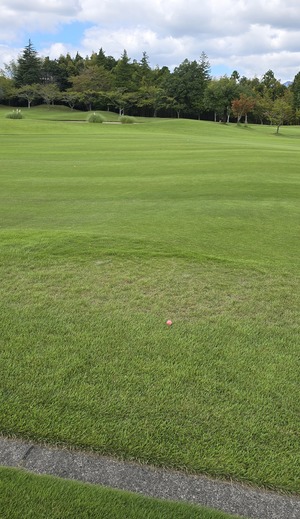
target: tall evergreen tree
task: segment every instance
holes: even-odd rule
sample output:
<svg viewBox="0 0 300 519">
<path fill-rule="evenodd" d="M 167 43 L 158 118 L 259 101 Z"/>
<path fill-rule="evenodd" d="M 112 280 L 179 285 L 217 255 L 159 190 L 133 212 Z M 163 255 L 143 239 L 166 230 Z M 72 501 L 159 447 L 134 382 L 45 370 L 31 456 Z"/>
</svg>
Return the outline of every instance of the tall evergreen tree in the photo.
<svg viewBox="0 0 300 519">
<path fill-rule="evenodd" d="M 71 87 L 72 83 L 70 78 L 73 76 L 78 75 L 78 72 L 71 56 L 68 52 L 65 56 L 61 55 L 56 61 L 56 82 L 61 91 L 64 91 Z"/>
<path fill-rule="evenodd" d="M 41 82 L 41 70 L 42 64 L 41 60 L 38 56 L 38 54 L 33 45 L 30 39 L 28 45 L 24 49 L 22 54 L 17 60 L 17 61 L 14 79 L 16 87 L 20 87 L 26 85 L 37 84 Z"/>
<path fill-rule="evenodd" d="M 125 88 L 127 91 L 132 89 L 133 77 L 133 73 L 135 68 L 131 62 L 130 64 L 130 58 L 129 58 L 126 50 L 124 50 L 123 53 L 118 61 L 116 66 L 114 67 L 113 72 L 114 77 L 115 87 L 120 88 Z"/>
<path fill-rule="evenodd" d="M 273 101 L 279 97 L 283 96 L 285 92 L 285 86 L 281 84 L 279 80 L 276 79 L 273 71 L 272 70 L 268 70 L 263 76 L 261 82 L 263 86 L 263 93 L 265 94 L 267 93 Z"/>
<path fill-rule="evenodd" d="M 96 53 L 96 59 L 97 65 L 101 65 L 102 66 L 107 70 L 111 71 L 116 65 L 117 64 L 117 60 L 111 56 L 106 56 L 105 53 L 101 47 L 98 53 L 97 55 Z"/>
<path fill-rule="evenodd" d="M 176 109 L 179 114 L 178 109 L 182 110 L 186 113 L 197 115 L 199 117 L 204 108 L 204 94 L 210 79 L 210 67 L 206 54 L 202 53 L 199 61 L 190 61 L 186 59 L 178 66 L 167 80 L 166 85 L 168 96 L 173 97 L 177 108 Z"/>
<path fill-rule="evenodd" d="M 144 51 L 140 62 L 139 64 L 142 80 L 145 82 L 149 82 L 151 78 L 151 68 L 149 64 L 149 58 L 146 52 Z"/>
<path fill-rule="evenodd" d="M 293 82 L 291 86 L 291 90 L 293 93 L 293 105 L 294 109 L 296 112 L 300 112 L 300 72 L 298 72 L 295 76 Z"/>
</svg>

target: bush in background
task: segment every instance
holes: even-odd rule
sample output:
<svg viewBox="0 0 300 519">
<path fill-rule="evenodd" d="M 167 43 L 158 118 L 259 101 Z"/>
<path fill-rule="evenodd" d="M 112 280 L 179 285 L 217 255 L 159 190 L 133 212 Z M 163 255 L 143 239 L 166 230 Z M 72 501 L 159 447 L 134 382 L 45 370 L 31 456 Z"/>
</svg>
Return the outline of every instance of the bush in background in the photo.
<svg viewBox="0 0 300 519">
<path fill-rule="evenodd" d="M 94 113 L 89 116 L 88 118 L 88 122 L 91 123 L 102 123 L 106 120 L 105 119 L 101 114 L 98 114 L 94 112 Z"/>
<path fill-rule="evenodd" d="M 22 119 L 23 117 L 22 112 L 21 114 L 21 110 L 17 109 L 16 110 L 12 110 L 14 111 L 9 113 L 6 115 L 6 118 L 15 119 Z"/>
<path fill-rule="evenodd" d="M 126 115 L 119 117 L 119 122 L 120 120 L 121 124 L 132 124 L 136 122 L 135 118 L 131 116 L 124 116 Z"/>
</svg>

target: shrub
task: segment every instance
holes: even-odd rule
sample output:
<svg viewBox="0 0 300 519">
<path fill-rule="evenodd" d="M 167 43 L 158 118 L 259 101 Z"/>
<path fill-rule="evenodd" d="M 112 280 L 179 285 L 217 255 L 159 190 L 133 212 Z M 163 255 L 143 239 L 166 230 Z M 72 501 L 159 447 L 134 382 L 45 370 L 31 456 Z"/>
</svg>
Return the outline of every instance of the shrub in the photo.
<svg viewBox="0 0 300 519">
<path fill-rule="evenodd" d="M 121 123 L 122 124 L 132 124 L 136 122 L 134 117 L 130 116 L 121 116 L 119 119 L 119 120 Z"/>
<path fill-rule="evenodd" d="M 22 112 L 21 114 L 21 110 L 17 109 L 16 110 L 12 110 L 14 111 L 9 113 L 6 115 L 6 118 L 15 119 L 22 119 L 23 117 Z"/>
<path fill-rule="evenodd" d="M 94 113 L 89 116 L 88 118 L 88 122 L 91 123 L 102 123 L 106 120 L 105 119 L 101 114 L 98 114 L 94 112 Z"/>
</svg>

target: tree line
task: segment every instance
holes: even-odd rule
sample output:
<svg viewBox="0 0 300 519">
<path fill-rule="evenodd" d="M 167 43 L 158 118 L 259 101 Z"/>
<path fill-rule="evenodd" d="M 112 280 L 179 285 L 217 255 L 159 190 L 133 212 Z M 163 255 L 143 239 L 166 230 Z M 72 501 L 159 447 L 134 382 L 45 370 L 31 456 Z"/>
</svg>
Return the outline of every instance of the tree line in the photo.
<svg viewBox="0 0 300 519">
<path fill-rule="evenodd" d="M 103 49 L 84 58 L 78 53 L 72 58 L 69 53 L 56 59 L 39 56 L 30 40 L 17 60 L 10 61 L 0 73 L 0 102 L 14 106 L 24 103 L 30 108 L 34 104 L 45 103 L 49 105 L 56 103 L 64 104 L 72 108 L 91 110 L 115 110 L 121 114 L 148 116 L 202 118 L 225 122 L 232 120 L 248 122 L 270 123 L 276 125 L 278 131 L 281 124 L 288 123 L 298 123 L 300 115 L 300 71 L 288 87 L 282 84 L 275 76 L 272 70 L 268 70 L 261 78 L 248 78 L 240 75 L 235 69 L 230 76 L 225 75 L 217 79 L 211 76 L 210 64 L 207 56 L 203 51 L 197 60 L 190 61 L 186 59 L 171 71 L 167 66 L 150 68 L 148 55 L 144 51 L 140 61 L 130 59 L 125 49 L 119 59 L 106 55 Z"/>
</svg>

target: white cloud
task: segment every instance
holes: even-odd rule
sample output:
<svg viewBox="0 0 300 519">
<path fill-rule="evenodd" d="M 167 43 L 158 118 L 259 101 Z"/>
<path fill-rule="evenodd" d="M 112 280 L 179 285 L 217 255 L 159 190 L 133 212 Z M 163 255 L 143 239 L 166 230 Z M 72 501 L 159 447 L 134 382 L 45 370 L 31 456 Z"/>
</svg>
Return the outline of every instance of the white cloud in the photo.
<svg viewBox="0 0 300 519">
<path fill-rule="evenodd" d="M 85 31 L 85 36 L 82 41 L 83 46 L 86 52 L 91 49 L 97 51 L 101 46 L 107 55 L 112 55 L 118 58 L 125 48 L 130 58 L 138 59 L 142 58 L 142 54 L 145 50 L 149 56 L 152 66 L 166 64 L 171 67 L 178 65 L 184 59 L 189 55 L 189 50 L 193 50 L 193 39 L 189 37 L 179 38 L 175 38 L 172 36 L 161 36 L 149 29 L 144 29 L 140 26 L 133 29 L 128 28 L 116 30 L 112 32 L 95 26 Z"/>
<path fill-rule="evenodd" d="M 67 45 L 63 43 L 55 43 L 41 50 L 41 55 L 46 56 L 47 56 L 51 59 L 55 59 L 59 57 L 61 55 L 65 55 L 68 53 L 72 56 L 73 54 L 73 56 L 77 53 L 77 48 L 76 48 L 71 45 Z"/>
<path fill-rule="evenodd" d="M 0 37 L 0 41 L 18 41 L 25 31 L 39 31 L 52 32 L 58 25 L 77 19 L 80 13 L 80 0 L 1 0 Z"/>
<path fill-rule="evenodd" d="M 23 12 L 30 17 L 31 13 L 38 13 L 42 15 L 45 13 L 48 14 L 52 13 L 58 16 L 76 16 L 80 8 L 80 0 L 2 0 L 2 6 L 7 9 L 19 13 Z"/>
<path fill-rule="evenodd" d="M 300 37 L 300 7 L 299 0 L 200 0 L 124 0 L 45 0 L 1 0 L 0 38 L 0 68 L 7 55 L 15 56 L 28 40 L 24 39 L 31 31 L 47 34 L 48 48 L 44 50 L 52 57 L 67 52 L 78 51 L 84 56 L 102 47 L 107 55 L 112 55 L 117 59 L 125 48 L 131 58 L 139 59 L 145 50 L 150 57 L 151 65 L 166 65 L 172 68 L 185 59 L 198 59 L 202 51 L 206 52 L 212 65 L 223 65 L 230 69 L 237 69 L 240 73 L 251 77 L 262 74 L 269 69 L 284 80 L 293 78 L 300 68 L 298 48 Z M 91 25 L 74 43 L 71 37 L 68 45 L 59 39 L 59 31 L 64 25 L 73 21 L 85 22 Z M 36 49 L 42 54 L 43 48 Z"/>
</svg>

